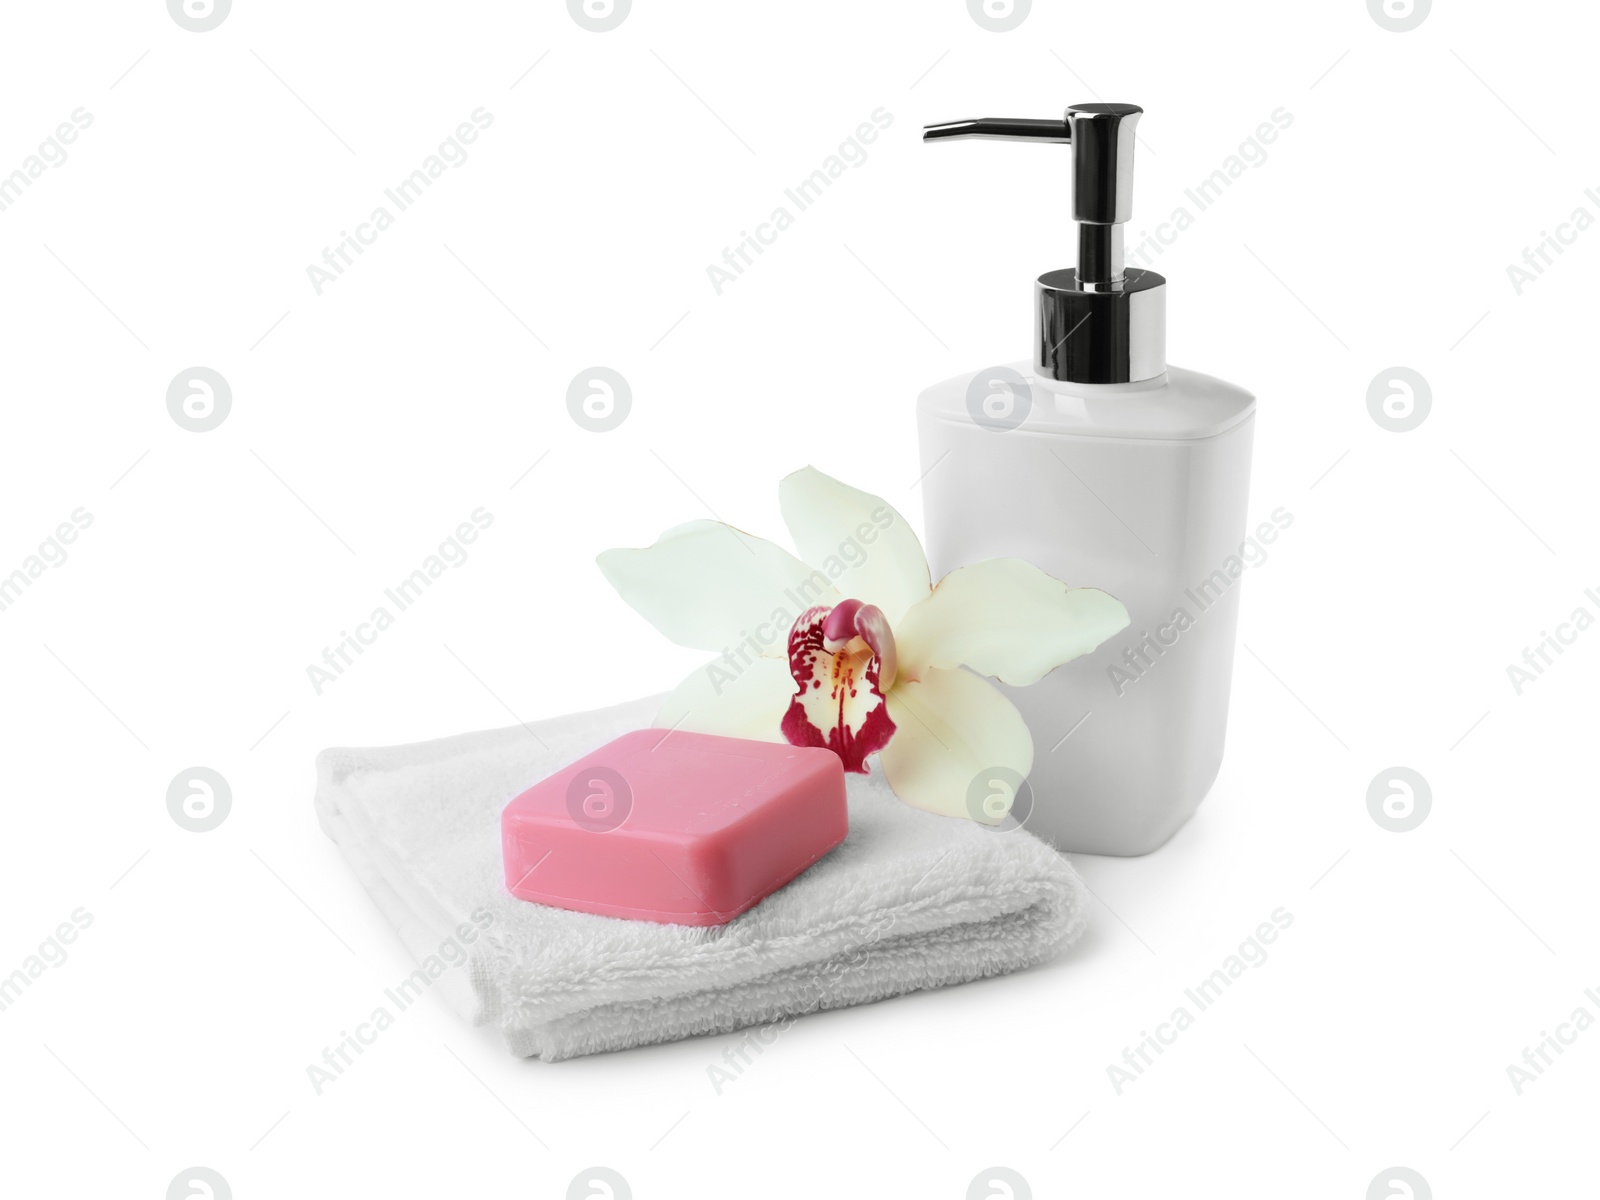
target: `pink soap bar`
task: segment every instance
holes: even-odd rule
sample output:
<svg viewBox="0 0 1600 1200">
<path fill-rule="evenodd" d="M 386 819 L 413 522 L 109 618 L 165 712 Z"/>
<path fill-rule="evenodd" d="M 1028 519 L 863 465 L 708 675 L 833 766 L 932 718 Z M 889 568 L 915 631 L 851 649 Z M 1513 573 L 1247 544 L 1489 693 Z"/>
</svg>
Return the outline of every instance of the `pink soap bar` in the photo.
<svg viewBox="0 0 1600 1200">
<path fill-rule="evenodd" d="M 830 750 L 651 728 L 627 733 L 516 796 L 502 811 L 502 835 L 507 887 L 515 897 L 549 905 L 616 917 L 699 926 L 724 924 L 800 874 L 843 840 L 848 828 L 842 761 Z"/>
</svg>

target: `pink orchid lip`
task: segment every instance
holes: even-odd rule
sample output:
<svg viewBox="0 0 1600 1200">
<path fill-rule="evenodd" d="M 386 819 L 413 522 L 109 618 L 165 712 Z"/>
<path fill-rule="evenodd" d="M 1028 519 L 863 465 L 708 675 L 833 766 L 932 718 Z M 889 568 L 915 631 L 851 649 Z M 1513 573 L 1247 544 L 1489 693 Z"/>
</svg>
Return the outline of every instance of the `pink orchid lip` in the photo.
<svg viewBox="0 0 1600 1200">
<path fill-rule="evenodd" d="M 851 598 L 831 608 L 818 606 L 803 612 L 791 628 L 788 645 L 790 671 L 798 687 L 780 726 L 786 740 L 794 745 L 824 747 L 837 752 L 847 771 L 867 774 L 866 758 L 886 745 L 896 730 L 887 710 L 885 694 L 895 666 L 896 647 L 887 621 L 879 609 Z"/>
</svg>

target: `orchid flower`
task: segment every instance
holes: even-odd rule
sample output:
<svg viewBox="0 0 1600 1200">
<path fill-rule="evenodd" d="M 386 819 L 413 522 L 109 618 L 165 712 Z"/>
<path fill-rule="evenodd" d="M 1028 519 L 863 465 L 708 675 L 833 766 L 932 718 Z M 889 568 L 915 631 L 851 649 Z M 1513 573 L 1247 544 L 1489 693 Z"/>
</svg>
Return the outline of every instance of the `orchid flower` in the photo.
<svg viewBox="0 0 1600 1200">
<path fill-rule="evenodd" d="M 1010 808 L 968 805 L 973 780 L 1004 768 L 1025 779 L 1033 763 L 1032 736 L 1014 705 L 982 675 L 1013 685 L 1030 685 L 1058 666 L 1090 651 L 1130 623 L 1125 606 L 1102 590 L 1070 587 L 1020 558 L 995 558 L 951 571 L 934 588 L 920 541 L 902 516 L 883 500 L 807 467 L 780 482 L 780 508 L 800 556 L 720 522 L 698 520 L 668 530 L 648 549 L 611 549 L 598 556 L 599 568 L 626 601 L 676 644 L 720 654 L 677 686 L 657 715 L 656 726 L 833 749 L 850 772 L 866 773 L 874 752 L 892 789 L 907 803 L 937 813 L 998 823 Z"/>
</svg>

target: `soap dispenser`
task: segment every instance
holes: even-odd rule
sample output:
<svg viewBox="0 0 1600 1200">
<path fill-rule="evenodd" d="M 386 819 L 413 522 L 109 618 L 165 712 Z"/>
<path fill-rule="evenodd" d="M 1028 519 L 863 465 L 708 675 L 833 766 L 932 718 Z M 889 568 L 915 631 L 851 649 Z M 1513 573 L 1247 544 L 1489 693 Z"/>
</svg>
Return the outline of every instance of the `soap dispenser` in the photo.
<svg viewBox="0 0 1600 1200">
<path fill-rule="evenodd" d="M 1126 604 L 1132 624 L 1093 653 L 1062 666 L 1032 687 L 1006 688 L 1031 730 L 1035 748 L 1026 827 L 1064 850 L 1120 855 L 1145 854 L 1166 842 L 1194 812 L 1217 776 L 1223 753 L 1241 576 L 1250 558 L 1245 531 L 1255 398 L 1234 385 L 1165 362 L 1166 279 L 1150 270 L 1124 267 L 1123 226 L 1131 215 L 1137 105 L 1094 103 L 1068 107 L 1063 120 L 979 119 L 925 127 L 925 142 L 980 138 L 1064 144 L 1072 151 L 1072 217 L 1078 224 L 1077 267 L 1048 271 L 1036 279 L 1032 358 L 959 375 L 926 389 L 917 399 L 926 541 L 933 577 L 990 557 L 1020 556 L 1071 586 L 1101 587 Z M 1279 509 L 1279 520 L 1259 538 L 1268 541 L 1293 518 Z"/>
</svg>

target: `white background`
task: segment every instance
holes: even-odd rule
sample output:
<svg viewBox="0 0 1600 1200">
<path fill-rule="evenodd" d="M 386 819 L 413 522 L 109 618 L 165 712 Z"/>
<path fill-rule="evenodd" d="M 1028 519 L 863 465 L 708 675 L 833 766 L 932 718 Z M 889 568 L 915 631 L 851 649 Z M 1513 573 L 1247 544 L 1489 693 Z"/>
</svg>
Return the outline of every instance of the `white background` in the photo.
<svg viewBox="0 0 1600 1200">
<path fill-rule="evenodd" d="M 1600 585 L 1592 522 L 1597 393 L 1588 362 L 1600 231 L 1588 231 L 1518 296 L 1505 269 L 1600 187 L 1588 5 L 1443 3 L 1412 33 L 1387 32 L 1361 4 L 1041 3 L 1014 32 L 985 31 L 958 0 L 865 4 L 640 3 L 614 32 L 586 32 L 557 4 L 239 3 L 216 30 L 192 34 L 149 1 L 9 6 L 0 45 L 0 175 L 15 169 L 80 105 L 94 123 L 0 215 L 8 402 L 0 456 L 0 575 L 17 568 L 80 505 L 94 522 L 0 618 L 6 789 L 0 974 L 10 973 L 80 906 L 94 922 L 0 1018 L 6 1193 L 160 1198 L 181 1168 L 208 1164 L 241 1196 L 562 1195 L 581 1167 L 611 1165 L 639 1196 L 963 1196 L 982 1167 L 1010 1166 L 1041 1196 L 1219 1194 L 1361 1198 L 1383 1168 L 1409 1165 L 1442 1197 L 1558 1194 L 1592 1169 L 1600 1031 L 1588 1031 L 1518 1096 L 1505 1069 L 1600 987 L 1593 923 L 1595 631 L 1517 695 L 1505 670 Z M 1260 397 L 1251 524 L 1283 505 L 1296 521 L 1244 584 L 1228 758 L 1198 817 L 1147 859 L 1074 858 L 1099 900 L 1087 937 L 1055 964 L 1022 975 L 802 1020 L 719 1096 L 706 1076 L 735 1038 L 705 1039 L 554 1065 L 516 1060 L 430 998 L 318 1097 L 305 1071 L 411 967 L 312 815 L 313 756 L 324 745 L 399 743 L 610 703 L 671 686 L 700 656 L 670 646 L 607 589 L 592 556 L 708 513 L 781 540 L 775 481 L 806 462 L 884 496 L 921 525 L 912 402 L 930 382 L 1027 353 L 1033 276 L 1072 263 L 1065 150 L 995 143 L 921 147 L 920 124 L 983 115 L 1047 117 L 1091 98 L 1143 104 L 1133 235 L 1165 216 L 1281 105 L 1293 124 L 1168 251 L 1170 360 L 1247 385 Z M 480 505 L 495 521 L 456 567 L 319 696 L 305 670 Z M 1105 1072 L 1280 905 L 1294 924 L 1226 996 L 1120 1096 Z M 887 134 L 721 296 L 705 270 L 881 106 L 894 116 Z M 320 296 L 305 271 L 481 105 L 494 119 L 469 152 Z M 618 430 L 596 435 L 567 416 L 568 381 L 597 363 L 627 377 L 634 408 Z M 234 809 L 212 833 L 185 832 L 166 813 L 168 781 L 199 764 L 230 781 Z M 1368 782 L 1396 764 L 1427 777 L 1434 808 L 1415 832 L 1387 833 L 1366 812 Z M 230 381 L 233 409 L 213 432 L 189 433 L 167 415 L 168 382 L 198 364 Z M 1395 364 L 1427 378 L 1434 407 L 1414 432 L 1385 431 L 1367 413 L 1368 383 Z"/>
</svg>

